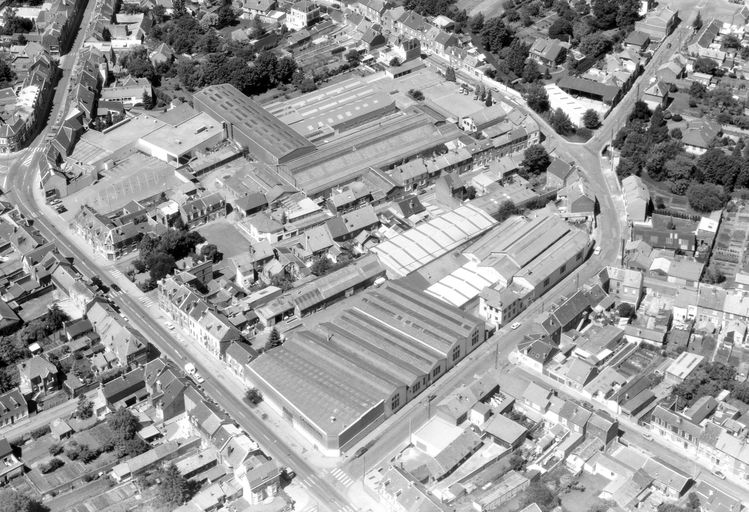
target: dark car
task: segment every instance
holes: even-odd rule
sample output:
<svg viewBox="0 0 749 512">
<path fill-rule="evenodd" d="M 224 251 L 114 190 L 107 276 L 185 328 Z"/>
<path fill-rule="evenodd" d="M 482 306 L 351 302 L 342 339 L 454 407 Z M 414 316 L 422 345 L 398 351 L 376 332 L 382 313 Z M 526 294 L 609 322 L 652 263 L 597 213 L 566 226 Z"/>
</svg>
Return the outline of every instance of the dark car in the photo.
<svg viewBox="0 0 749 512">
<path fill-rule="evenodd" d="M 113 291 L 120 292 L 121 290 L 121 289 L 116 283 L 112 283 L 110 286 L 110 287 Z"/>
</svg>

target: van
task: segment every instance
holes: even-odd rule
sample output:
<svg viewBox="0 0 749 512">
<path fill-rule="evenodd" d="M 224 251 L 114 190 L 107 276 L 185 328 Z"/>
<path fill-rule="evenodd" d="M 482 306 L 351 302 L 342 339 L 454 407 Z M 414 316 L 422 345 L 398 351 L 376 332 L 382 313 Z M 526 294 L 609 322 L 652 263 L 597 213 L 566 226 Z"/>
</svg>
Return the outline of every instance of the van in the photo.
<svg viewBox="0 0 749 512">
<path fill-rule="evenodd" d="M 385 277 L 379 277 L 373 283 L 375 287 L 379 287 L 383 285 L 387 280 Z"/>
</svg>

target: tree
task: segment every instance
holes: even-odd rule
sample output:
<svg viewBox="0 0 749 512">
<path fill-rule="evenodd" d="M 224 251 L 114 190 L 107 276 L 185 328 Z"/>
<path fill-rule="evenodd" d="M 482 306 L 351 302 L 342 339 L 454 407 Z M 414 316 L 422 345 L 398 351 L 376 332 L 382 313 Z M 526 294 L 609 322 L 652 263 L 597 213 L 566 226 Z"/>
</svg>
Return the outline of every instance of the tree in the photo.
<svg viewBox="0 0 749 512">
<path fill-rule="evenodd" d="M 401 65 L 401 62 L 399 58 L 398 57 L 394 57 L 390 59 L 389 64 L 390 67 L 397 67 Z"/>
<path fill-rule="evenodd" d="M 636 101 L 632 111 L 629 117 L 629 121 L 638 120 L 646 122 L 650 120 L 652 113 L 646 103 L 641 100 Z"/>
<path fill-rule="evenodd" d="M 543 113 L 550 109 L 550 104 L 547 91 L 541 84 L 532 84 L 526 88 L 525 95 L 526 102 L 530 108 L 539 113 Z"/>
<path fill-rule="evenodd" d="M 501 203 L 498 209 L 496 219 L 501 222 L 505 220 L 511 216 L 518 213 L 518 209 L 514 203 L 510 200 L 506 200 Z"/>
<path fill-rule="evenodd" d="M 538 143 L 527 148 L 524 153 L 524 158 L 521 164 L 521 168 L 527 176 L 535 176 L 545 172 L 551 163 L 551 159 L 545 148 Z"/>
<path fill-rule="evenodd" d="M 285 84 L 290 83 L 298 68 L 296 61 L 290 56 L 285 56 L 279 59 L 275 68 L 275 78 L 276 82 Z"/>
<path fill-rule="evenodd" d="M 677 140 L 681 140 L 683 136 L 682 132 L 680 128 L 677 127 L 672 129 L 670 133 L 670 137 Z"/>
<path fill-rule="evenodd" d="M 595 129 L 600 127 L 601 123 L 600 118 L 597 112 L 592 109 L 587 109 L 583 115 L 582 121 L 584 126 L 589 129 Z"/>
<path fill-rule="evenodd" d="M 698 57 L 694 63 L 694 71 L 696 72 L 709 74 L 714 75 L 718 67 L 717 63 L 709 57 Z"/>
<path fill-rule="evenodd" d="M 569 117 L 561 108 L 557 108 L 552 114 L 550 118 L 550 124 L 553 129 L 561 135 L 566 135 L 574 132 L 574 126 L 571 121 Z"/>
<path fill-rule="evenodd" d="M 648 136 L 650 140 L 650 143 L 655 144 L 663 142 L 667 140 L 669 136 L 668 129 L 661 107 L 657 106 L 652 115 L 650 120 L 650 124 L 648 130 Z"/>
<path fill-rule="evenodd" d="M 635 317 L 636 313 L 636 309 L 629 303 L 623 302 L 617 307 L 617 311 L 620 317 L 624 318 L 628 318 L 630 319 Z"/>
<path fill-rule="evenodd" d="M 693 21 L 692 26 L 696 32 L 702 28 L 703 22 L 700 11 L 698 11 L 694 20 Z"/>
<path fill-rule="evenodd" d="M 479 34 L 482 30 L 484 25 L 484 17 L 483 13 L 479 12 L 471 18 L 469 22 L 468 27 L 471 33 L 475 34 Z"/>
<path fill-rule="evenodd" d="M 87 419 L 93 416 L 93 408 L 94 404 L 85 395 L 81 395 L 79 398 L 76 411 L 76 416 L 81 419 Z"/>
<path fill-rule="evenodd" d="M 218 15 L 218 19 L 217 28 L 222 28 L 236 24 L 237 16 L 235 11 L 230 1 L 221 7 L 220 7 L 217 13 Z"/>
<path fill-rule="evenodd" d="M 155 283 L 170 274 L 176 266 L 176 262 L 174 257 L 167 253 L 161 252 L 157 252 L 152 255 L 147 262 L 147 266 L 149 267 L 149 276 L 151 281 Z"/>
<path fill-rule="evenodd" d="M 532 83 L 536 81 L 541 77 L 541 73 L 537 64 L 536 61 L 529 59 L 526 63 L 523 70 L 522 75 L 523 80 L 527 83 Z"/>
<path fill-rule="evenodd" d="M 549 38 L 553 39 L 557 39 L 567 41 L 569 40 L 573 33 L 573 26 L 571 22 L 563 18 L 559 18 L 553 23 L 551 25 L 548 30 L 548 34 Z"/>
<path fill-rule="evenodd" d="M 617 176 L 621 179 L 625 178 L 630 175 L 637 175 L 640 173 L 641 169 L 638 163 L 634 160 L 630 158 L 621 158 L 617 167 L 616 172 Z"/>
<path fill-rule="evenodd" d="M 508 67 L 516 76 L 520 76 L 523 72 L 524 67 L 529 55 L 529 46 L 524 43 L 521 39 L 517 38 L 512 43 L 509 48 L 505 61 Z"/>
<path fill-rule="evenodd" d="M 250 404 L 254 406 L 258 405 L 263 399 L 261 392 L 255 388 L 249 388 L 246 392 L 245 397 Z"/>
<path fill-rule="evenodd" d="M 310 272 L 317 276 L 322 276 L 328 273 L 332 266 L 331 262 L 328 258 L 323 256 L 318 258 L 314 261 L 310 267 Z"/>
<path fill-rule="evenodd" d="M 361 57 L 358 51 L 352 49 L 348 52 L 347 53 L 345 57 L 348 63 L 353 67 L 355 67 L 359 65 Z"/>
<path fill-rule="evenodd" d="M 425 98 L 423 93 L 419 90 L 414 89 L 410 89 L 408 92 L 409 97 L 416 101 L 421 101 Z"/>
<path fill-rule="evenodd" d="M 639 13 L 641 1 L 639 0 L 618 0 L 618 10 L 616 20 L 616 26 L 621 28 L 632 27 L 636 21 L 640 18 Z"/>
<path fill-rule="evenodd" d="M 152 95 L 147 92 L 149 91 L 144 91 L 142 97 L 142 101 L 144 109 L 149 110 L 153 109 L 154 105 L 154 101 Z"/>
<path fill-rule="evenodd" d="M 493 53 L 497 52 L 511 43 L 513 39 L 513 35 L 510 30 L 499 17 L 494 17 L 486 21 L 481 31 L 481 40 L 485 49 Z"/>
<path fill-rule="evenodd" d="M 702 282 L 709 284 L 719 284 L 725 281 L 726 279 L 725 275 L 718 269 L 711 265 L 705 269 L 705 273 L 702 277 Z"/>
<path fill-rule="evenodd" d="M 730 49 L 740 49 L 742 45 L 741 46 L 741 42 L 737 36 L 733 34 L 728 34 L 723 36 L 722 43 L 723 47 Z"/>
<path fill-rule="evenodd" d="M 0 86 L 5 87 L 12 85 L 15 81 L 16 75 L 11 66 L 4 59 L 0 59 Z"/>
<path fill-rule="evenodd" d="M 124 439 L 132 439 L 140 428 L 140 424 L 138 420 L 127 408 L 122 407 L 107 417 L 107 423 L 108 425 L 115 435 Z"/>
<path fill-rule="evenodd" d="M 690 207 L 699 212 L 710 212 L 722 209 L 725 204 L 726 200 L 722 186 L 706 183 L 692 183 L 687 190 L 687 197 Z"/>
<path fill-rule="evenodd" d="M 574 3 L 574 10 L 581 16 L 587 16 L 590 12 L 590 6 L 586 0 L 576 0 Z"/>
<path fill-rule="evenodd" d="M 616 0 L 593 0 L 591 4 L 591 9 L 597 27 L 603 30 L 607 30 L 614 27 L 616 25 L 617 17 L 619 10 L 619 2 Z"/>
<path fill-rule="evenodd" d="M 159 474 L 160 482 L 158 485 L 158 491 L 159 500 L 163 506 L 170 506 L 175 508 L 185 503 L 189 497 L 189 487 L 187 479 L 184 478 L 174 464 L 170 462 Z"/>
<path fill-rule="evenodd" d="M 493 102 L 492 95 L 491 91 L 488 91 L 488 92 L 485 99 L 485 106 L 489 107 L 493 105 Z"/>
<path fill-rule="evenodd" d="M 521 508 L 524 508 L 529 505 L 535 503 L 539 506 L 542 512 L 547 512 L 554 508 L 559 504 L 560 500 L 557 494 L 551 492 L 551 491 L 545 484 L 540 481 L 533 481 L 524 492 L 521 501 Z"/>
<path fill-rule="evenodd" d="M 455 71 L 453 67 L 447 67 L 445 73 L 445 80 L 448 81 L 452 82 L 456 82 L 456 76 Z"/>
<path fill-rule="evenodd" d="M 701 170 L 704 182 L 722 185 L 727 191 L 731 191 L 742 168 L 742 159 L 728 155 L 720 149 L 716 148 L 711 148 L 697 159 L 697 167 Z"/>
<path fill-rule="evenodd" d="M 273 327 L 270 333 L 267 341 L 265 345 L 265 349 L 268 350 L 280 346 L 282 342 L 281 337 L 277 329 Z"/>
<path fill-rule="evenodd" d="M 211 261 L 214 263 L 220 262 L 223 258 L 223 254 L 220 252 L 215 244 L 206 244 L 201 248 L 200 255 L 205 261 Z"/>
<path fill-rule="evenodd" d="M 612 41 L 604 35 L 600 33 L 592 33 L 584 36 L 581 40 L 578 46 L 578 50 L 586 56 L 595 58 L 611 50 L 613 46 Z"/>
</svg>

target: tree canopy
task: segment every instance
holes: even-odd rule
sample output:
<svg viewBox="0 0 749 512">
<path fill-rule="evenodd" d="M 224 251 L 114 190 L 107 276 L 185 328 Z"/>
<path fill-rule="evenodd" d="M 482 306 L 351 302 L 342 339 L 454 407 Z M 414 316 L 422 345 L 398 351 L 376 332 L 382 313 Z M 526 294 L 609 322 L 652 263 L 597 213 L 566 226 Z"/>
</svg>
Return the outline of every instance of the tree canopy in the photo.
<svg viewBox="0 0 749 512">
<path fill-rule="evenodd" d="M 189 499 L 190 487 L 187 480 L 182 475 L 174 464 L 170 463 L 159 473 L 160 481 L 158 485 L 158 494 L 159 500 L 163 506 L 177 507 L 183 504 Z"/>
<path fill-rule="evenodd" d="M 726 202 L 727 198 L 721 186 L 708 183 L 692 183 L 687 190 L 687 198 L 691 207 L 698 212 L 710 212 L 722 209 Z"/>
<path fill-rule="evenodd" d="M 545 148 L 538 143 L 527 148 L 524 153 L 524 158 L 521 164 L 521 169 L 526 175 L 533 176 L 538 175 L 546 171 L 551 162 L 551 158 Z"/>
<path fill-rule="evenodd" d="M 510 45 L 513 39 L 513 34 L 510 29 L 506 26 L 502 19 L 498 17 L 495 17 L 485 21 L 481 33 L 481 40 L 485 49 L 493 53 L 497 53 L 502 49 Z"/>
<path fill-rule="evenodd" d="M 27 495 L 12 489 L 0 490 L 0 512 L 49 512 L 50 509 L 40 501 L 31 498 Z"/>
<path fill-rule="evenodd" d="M 601 123 L 599 114 L 593 109 L 587 109 L 583 115 L 582 121 L 584 126 L 589 129 L 595 129 L 600 127 Z"/>
<path fill-rule="evenodd" d="M 527 103 L 530 108 L 539 113 L 547 112 L 550 108 L 550 104 L 548 94 L 545 88 L 540 84 L 535 83 L 528 86 L 525 90 L 525 98 Z"/>
</svg>

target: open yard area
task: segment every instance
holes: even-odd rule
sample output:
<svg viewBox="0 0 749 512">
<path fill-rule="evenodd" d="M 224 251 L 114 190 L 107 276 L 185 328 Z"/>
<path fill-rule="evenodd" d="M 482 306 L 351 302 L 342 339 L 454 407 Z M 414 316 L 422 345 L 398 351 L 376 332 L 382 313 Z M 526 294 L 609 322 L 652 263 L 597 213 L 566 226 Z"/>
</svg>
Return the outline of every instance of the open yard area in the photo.
<svg viewBox="0 0 749 512">
<path fill-rule="evenodd" d="M 572 489 L 560 495 L 564 509 L 570 512 L 588 512 L 594 505 L 602 503 L 598 496 L 603 488 L 610 482 L 604 477 L 583 472 L 578 479 L 578 484 Z"/>
<path fill-rule="evenodd" d="M 749 261 L 749 253 L 746 248 L 749 243 L 749 207 L 740 204 L 736 211 L 725 211 L 716 239 L 712 255 L 712 263 L 726 278 L 729 282 L 733 280 L 737 271 L 744 267 Z"/>
<path fill-rule="evenodd" d="M 503 3 L 496 0 L 458 0 L 457 5 L 458 9 L 465 9 L 470 17 L 480 12 L 483 13 L 486 19 L 500 15 L 504 12 Z"/>
<path fill-rule="evenodd" d="M 230 266 L 229 259 L 242 253 L 249 251 L 249 241 L 238 229 L 234 227 L 231 221 L 224 219 L 220 219 L 209 223 L 196 229 L 206 238 L 208 243 L 215 244 L 220 252 L 223 253 L 223 259 L 213 269 L 223 272 L 223 270 Z M 233 274 L 233 271 L 228 272 Z"/>
</svg>

